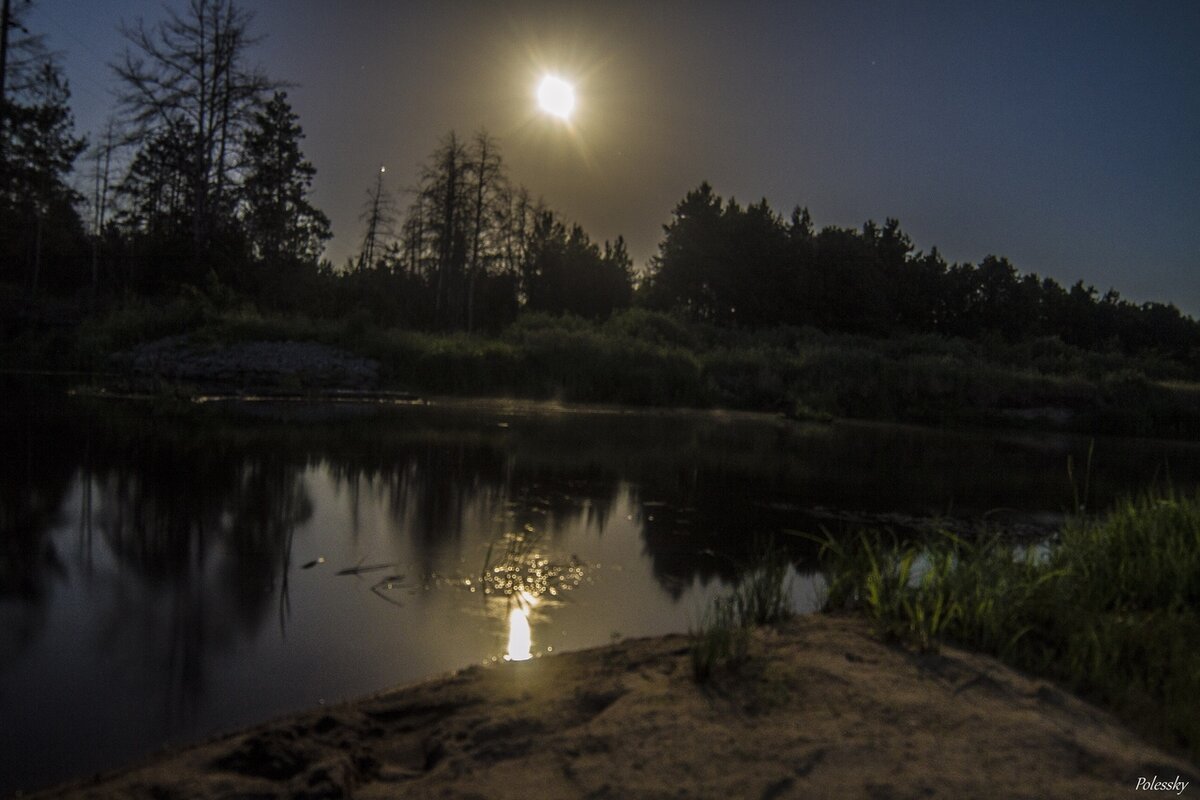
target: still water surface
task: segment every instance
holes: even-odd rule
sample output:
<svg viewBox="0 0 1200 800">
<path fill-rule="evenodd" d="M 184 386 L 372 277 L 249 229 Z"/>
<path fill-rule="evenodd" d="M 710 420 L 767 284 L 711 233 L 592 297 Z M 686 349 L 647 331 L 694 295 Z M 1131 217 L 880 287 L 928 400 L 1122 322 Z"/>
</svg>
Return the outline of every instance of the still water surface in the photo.
<svg viewBox="0 0 1200 800">
<path fill-rule="evenodd" d="M 973 433 L 879 424 L 802 425 L 764 416 L 711 413 L 622 413 L 497 404 L 367 407 L 295 404 L 211 405 L 170 411 L 142 403 L 70 399 L 57 392 L 9 387 L 0 432 L 0 795 L 121 765 L 157 749 L 477 663 L 598 645 L 617 637 L 687 631 L 763 535 L 841 527 L 837 516 L 938 515 L 1052 523 L 1073 501 L 1066 460 L 1087 461 L 1087 439 L 1042 434 Z M 1096 442 L 1088 499 L 1095 508 L 1168 476 L 1180 487 L 1200 483 L 1200 446 L 1128 439 Z M 815 607 L 821 586 L 812 545 L 786 535 L 794 559 L 793 600 L 802 610 Z"/>
</svg>

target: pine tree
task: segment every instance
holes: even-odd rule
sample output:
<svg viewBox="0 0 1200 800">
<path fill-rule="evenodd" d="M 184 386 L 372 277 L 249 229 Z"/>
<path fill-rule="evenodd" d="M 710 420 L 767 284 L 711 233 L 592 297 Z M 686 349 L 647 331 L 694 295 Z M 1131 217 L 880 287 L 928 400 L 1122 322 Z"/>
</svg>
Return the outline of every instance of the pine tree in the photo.
<svg viewBox="0 0 1200 800">
<path fill-rule="evenodd" d="M 316 263 L 325 243 L 331 236 L 329 219 L 308 200 L 316 170 L 300 151 L 300 141 L 304 135 L 284 92 L 276 92 L 273 98 L 255 118 L 245 140 L 246 174 L 240 191 L 244 206 L 244 223 L 256 257 L 265 262 L 276 263 L 287 260 Z"/>
<path fill-rule="evenodd" d="M 31 76 L 21 92 L 5 101 L 3 158 L 0 162 L 0 238 L 5 244 L 3 256 L 8 263 L 25 264 L 31 290 L 36 293 L 41 281 L 47 245 L 63 253 L 73 245 L 68 240 L 82 234 L 82 224 L 75 206 L 81 197 L 67 182 L 75 161 L 85 146 L 85 140 L 74 135 L 74 120 L 69 106 L 70 90 L 56 63 L 48 57 Z M 56 238 L 56 242 L 47 242 L 47 234 Z"/>
<path fill-rule="evenodd" d="M 171 238 L 188 229 L 189 221 L 190 176 L 193 170 L 190 160 L 195 153 L 191 143 L 194 133 L 183 124 L 163 128 L 146 139 L 134 157 L 124 177 L 117 188 L 117 195 L 123 206 L 118 216 L 119 223 L 130 234 L 139 234 L 154 240 Z"/>
</svg>

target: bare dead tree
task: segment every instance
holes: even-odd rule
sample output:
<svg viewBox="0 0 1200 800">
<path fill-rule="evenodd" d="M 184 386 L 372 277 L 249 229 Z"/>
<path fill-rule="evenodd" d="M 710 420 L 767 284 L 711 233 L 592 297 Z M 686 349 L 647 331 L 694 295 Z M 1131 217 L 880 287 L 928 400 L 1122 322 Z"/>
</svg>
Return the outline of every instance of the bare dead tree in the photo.
<svg viewBox="0 0 1200 800">
<path fill-rule="evenodd" d="M 359 221 L 366 222 L 366 230 L 358 262 L 358 269 L 372 268 L 376 266 L 376 253 L 384 251 L 387 241 L 392 237 L 395 214 L 395 205 L 391 195 L 384 185 L 385 167 L 381 166 L 374 185 L 368 190 L 367 202 Z"/>
<path fill-rule="evenodd" d="M 94 161 L 94 188 L 92 202 L 92 246 L 90 299 L 94 304 L 98 286 L 98 274 L 99 248 L 105 227 L 109 194 L 111 161 L 116 145 L 116 134 L 115 121 L 111 117 L 107 122 L 103 140 L 96 143 L 91 150 Z"/>
<path fill-rule="evenodd" d="M 428 234 L 432 239 L 436 255 L 435 268 L 435 319 L 439 325 L 455 326 L 454 316 L 466 255 L 465 225 L 467 185 L 467 150 L 452 130 L 434 154 L 430 164 L 423 172 L 421 193 L 425 195 L 425 208 L 429 215 Z"/>
<path fill-rule="evenodd" d="M 496 141 L 481 129 L 475 136 L 468 166 L 471 195 L 470 199 L 471 247 L 470 256 L 466 266 L 467 273 L 466 288 L 466 326 L 468 334 L 474 331 L 476 285 L 479 278 L 485 274 L 496 253 L 494 246 L 498 237 L 498 225 L 503 217 L 504 186 L 505 182 L 501 160 Z"/>
<path fill-rule="evenodd" d="M 426 216 L 424 206 L 424 197 L 418 191 L 413 190 L 415 195 L 401 228 L 400 266 L 408 276 L 419 277 L 425 275 L 428 268 L 428 254 L 426 248 L 425 228 Z"/>
<path fill-rule="evenodd" d="M 423 280 L 431 295 L 434 325 L 444 328 L 463 328 L 472 333 L 479 323 L 479 305 L 482 301 L 481 287 L 487 278 L 508 276 L 515 292 L 540 204 L 531 201 L 527 191 L 509 184 L 496 140 L 485 131 L 478 132 L 468 143 L 452 132 L 444 137 L 424 165 L 402 228 L 401 261 L 410 274 Z"/>
<path fill-rule="evenodd" d="M 264 74 L 246 63 L 250 48 L 260 40 L 248 33 L 252 15 L 238 8 L 233 0 L 190 0 L 184 14 L 169 10 L 168 20 L 149 30 L 142 20 L 121 29 L 128 44 L 119 61 L 112 65 L 123 86 L 119 99 L 136 142 L 145 142 L 151 134 L 167 130 L 190 139 L 189 203 L 193 241 L 199 246 L 206 245 L 219 213 L 231 212 L 234 200 L 230 182 L 243 132 L 252 122 L 253 114 L 269 89 L 277 87 Z"/>
</svg>

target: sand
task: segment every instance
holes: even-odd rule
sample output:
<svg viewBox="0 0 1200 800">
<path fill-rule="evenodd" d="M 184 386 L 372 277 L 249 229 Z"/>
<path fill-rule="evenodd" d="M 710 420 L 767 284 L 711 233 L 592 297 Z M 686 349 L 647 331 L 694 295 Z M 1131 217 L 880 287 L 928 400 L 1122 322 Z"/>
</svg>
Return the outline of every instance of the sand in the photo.
<svg viewBox="0 0 1200 800">
<path fill-rule="evenodd" d="M 721 671 L 705 686 L 693 681 L 685 636 L 624 641 L 608 647 L 465 670 L 429 682 L 290 717 L 156 758 L 142 765 L 50 790 L 38 798 L 540 798 L 1128 798 L 1140 778 L 1190 781 L 1183 795 L 1200 794 L 1197 767 L 1147 745 L 1108 715 L 1042 680 L 1028 678 L 989 658 L 950 648 L 925 656 L 882 642 L 859 617 L 814 615 L 753 633 L 750 659 L 736 673 Z"/>
</svg>

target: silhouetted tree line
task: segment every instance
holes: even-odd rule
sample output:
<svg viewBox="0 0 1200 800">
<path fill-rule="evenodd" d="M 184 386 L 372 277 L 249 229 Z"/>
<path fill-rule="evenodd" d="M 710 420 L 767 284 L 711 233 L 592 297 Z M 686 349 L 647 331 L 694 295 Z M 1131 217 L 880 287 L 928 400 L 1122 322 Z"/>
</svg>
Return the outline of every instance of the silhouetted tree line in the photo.
<svg viewBox="0 0 1200 800">
<path fill-rule="evenodd" d="M 247 65 L 251 17 L 231 0 L 191 0 L 156 27 L 124 26 L 126 49 L 112 65 L 121 83 L 119 115 L 90 150 L 89 198 L 72 186 L 71 177 L 87 143 L 74 133 L 67 85 L 52 54 L 19 24 L 31 0 L 8 0 L 0 86 L 0 280 L 28 292 L 159 295 L 188 286 L 223 287 L 268 309 L 321 316 L 366 315 L 383 324 L 433 330 L 497 331 L 524 309 L 601 319 L 635 301 L 633 266 L 622 239 L 597 245 L 508 178 L 497 142 L 484 131 L 467 140 L 449 132 L 425 162 L 402 210 L 389 189 L 382 167 L 366 195 L 361 250 L 340 269 L 321 259 L 330 222 L 308 199 L 316 170 L 300 150 L 304 132 L 279 83 Z M 1200 325 L 1165 303 L 1136 304 L 1079 282 L 1068 288 L 1034 274 L 1021 274 L 1004 258 L 989 256 L 978 264 L 948 264 L 936 250 L 918 253 L 895 219 L 856 230 L 829 226 L 817 231 L 805 208 L 784 219 L 763 201 L 744 207 L 702 184 L 679 203 L 637 292 L 636 302 L 721 326 L 803 325 L 874 335 L 921 331 L 968 338 L 1057 336 L 1080 347 L 1141 352 L 1155 349 L 1181 359 L 1200 354 Z"/>
<path fill-rule="evenodd" d="M 349 289 L 341 299 L 353 309 L 368 309 L 385 321 L 429 329 L 458 330 L 497 329 L 512 321 L 521 309 L 603 318 L 632 302 L 632 264 L 622 238 L 597 246 L 578 225 L 569 226 L 541 202 L 532 200 L 528 191 L 511 183 L 506 173 L 496 140 L 482 131 L 466 142 L 453 131 L 445 136 L 420 170 L 418 183 L 409 193 L 412 199 L 401 221 L 381 170 L 368 194 L 362 219 L 366 232 L 359 256 L 348 261 L 341 279 Z"/>
<path fill-rule="evenodd" d="M 693 320 L 728 326 L 812 325 L 824 329 L 880 336 L 903 332 L 932 333 L 975 339 L 994 335 L 1008 340 L 1052 336 L 1088 349 L 1118 349 L 1131 353 L 1157 350 L 1178 358 L 1200 358 L 1200 324 L 1182 314 L 1173 304 L 1129 302 L 1112 289 L 1103 295 L 1081 281 L 1066 289 L 1054 280 L 1020 272 L 1004 257 L 988 256 L 978 264 L 948 264 L 937 251 L 919 252 L 894 218 L 880 226 L 869 220 L 860 230 L 830 226 L 816 232 L 807 209 L 797 207 L 786 220 L 763 201 L 744 207 L 732 199 L 725 201 L 705 182 L 678 203 L 639 291 L 639 299 L 649 307 L 682 312 Z"/>
<path fill-rule="evenodd" d="M 361 252 L 340 271 L 320 258 L 331 231 L 327 217 L 308 200 L 315 169 L 301 153 L 302 128 L 278 83 L 248 66 L 250 16 L 231 0 L 190 0 L 155 28 L 139 23 L 122 28 L 127 47 L 113 66 L 121 86 L 118 118 L 92 152 L 94 185 L 89 227 L 79 212 L 84 198 L 68 181 L 86 142 L 74 135 L 67 86 L 54 59 L 32 38 L 15 40 L 11 87 L 0 139 L 3 280 L 35 294 L 41 289 L 151 295 L 173 292 L 183 286 L 224 287 L 269 309 L 322 315 L 369 314 L 379 322 L 431 329 L 495 330 L 513 320 L 521 307 L 598 318 L 630 303 L 633 268 L 622 240 L 598 246 L 577 226 L 569 226 L 507 178 L 496 141 L 483 132 L 466 142 L 451 131 L 423 166 L 402 221 L 381 172 L 368 195 Z"/>
<path fill-rule="evenodd" d="M 4 282 L 22 285 L 34 296 L 42 288 L 65 294 L 83 289 L 149 294 L 215 279 L 242 291 L 253 292 L 298 264 L 314 264 L 329 233 L 328 220 L 306 201 L 314 170 L 299 153 L 300 129 L 283 92 L 263 75 L 246 67 L 249 17 L 230 0 L 190 0 L 182 13 L 172 11 L 160 26 L 149 29 L 142 23 L 123 29 L 128 47 L 113 67 L 120 80 L 120 116 L 93 149 L 95 169 L 89 226 L 79 211 L 85 198 L 69 181 L 86 142 L 75 135 L 67 86 L 57 62 L 36 37 L 7 35 L 24 29 L 19 20 L 31 3 L 16 0 L 0 28 L 5 32 L 0 87 L 0 268 Z"/>
</svg>

